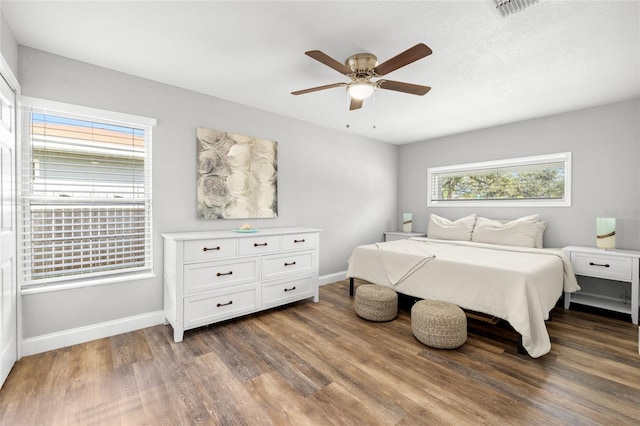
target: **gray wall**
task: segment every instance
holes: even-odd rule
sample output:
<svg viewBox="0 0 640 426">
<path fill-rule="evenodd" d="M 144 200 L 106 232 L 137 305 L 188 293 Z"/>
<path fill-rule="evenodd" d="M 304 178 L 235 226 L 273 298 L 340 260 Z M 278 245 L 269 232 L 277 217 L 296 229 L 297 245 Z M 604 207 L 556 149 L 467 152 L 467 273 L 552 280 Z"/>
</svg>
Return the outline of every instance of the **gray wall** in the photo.
<svg viewBox="0 0 640 426">
<path fill-rule="evenodd" d="M 14 75 L 18 74 L 17 68 L 18 58 L 18 47 L 9 27 L 8 26 L 2 13 L 2 1 L 0 0 L 0 53 L 10 68 Z"/>
<path fill-rule="evenodd" d="M 200 94 L 20 46 L 19 51 L 19 77 L 23 95 L 156 118 L 158 124 L 153 130 L 153 194 L 155 279 L 27 295 L 23 296 L 23 337 L 27 338 L 158 310 L 162 309 L 162 232 L 209 230 L 227 230 L 241 225 L 244 221 L 203 221 L 196 218 L 196 127 L 206 127 L 278 141 L 278 184 L 279 218 L 250 221 L 258 227 L 303 226 L 321 228 L 320 259 L 320 276 L 345 271 L 348 258 L 354 246 L 380 240 L 383 231 L 397 228 L 397 146 L 320 127 Z"/>
<path fill-rule="evenodd" d="M 596 217 L 615 216 L 618 220 L 618 247 L 640 249 L 640 132 L 638 128 L 639 99 L 416 143 L 399 147 L 316 126 L 222 100 L 64 58 L 21 46 L 18 51 L 18 75 L 24 95 L 157 118 L 153 136 L 154 232 L 154 251 L 155 279 L 28 295 L 23 296 L 23 336 L 27 338 L 159 310 L 162 306 L 162 249 L 160 232 L 229 229 L 245 221 L 201 221 L 196 218 L 195 181 L 196 127 L 207 127 L 276 140 L 279 144 L 278 169 L 279 219 L 251 221 L 258 227 L 308 226 L 321 228 L 320 274 L 327 275 L 345 270 L 353 246 L 379 240 L 383 231 L 399 228 L 399 213 L 413 212 L 415 230 L 425 230 L 429 211 L 455 219 L 471 212 L 495 218 L 513 218 L 535 212 L 527 208 L 426 208 L 426 169 L 430 167 L 566 151 L 573 152 L 573 200 L 571 208 L 536 208 L 549 225 L 545 238 L 546 247 L 573 244 L 593 245 Z"/>
<path fill-rule="evenodd" d="M 399 195 L 398 213 L 413 212 L 414 230 L 426 231 L 429 212 L 455 219 L 474 212 L 486 217 L 508 219 L 540 212 L 541 218 L 549 222 L 544 241 L 545 247 L 562 247 L 568 245 L 595 245 L 595 225 L 597 217 L 616 217 L 617 248 L 640 249 L 640 99 L 628 101 L 490 128 L 401 146 L 399 154 Z M 572 206 L 566 207 L 519 208 L 513 207 L 499 208 L 445 207 L 427 208 L 426 176 L 428 167 L 442 166 L 560 152 L 572 151 Z"/>
</svg>

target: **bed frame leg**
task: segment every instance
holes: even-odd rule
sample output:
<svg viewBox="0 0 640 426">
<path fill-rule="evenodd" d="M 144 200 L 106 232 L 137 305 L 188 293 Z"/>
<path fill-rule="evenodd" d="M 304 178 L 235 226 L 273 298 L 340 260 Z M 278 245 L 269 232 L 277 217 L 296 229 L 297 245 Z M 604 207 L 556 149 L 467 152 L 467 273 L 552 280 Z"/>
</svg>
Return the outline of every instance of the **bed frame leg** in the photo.
<svg viewBox="0 0 640 426">
<path fill-rule="evenodd" d="M 529 355 L 525 348 L 524 347 L 522 341 L 522 335 L 518 334 L 517 352 L 520 354 L 525 355 Z"/>
<path fill-rule="evenodd" d="M 354 293 L 354 278 L 352 277 L 350 277 L 349 282 L 349 296 L 352 297 L 353 297 Z"/>
</svg>

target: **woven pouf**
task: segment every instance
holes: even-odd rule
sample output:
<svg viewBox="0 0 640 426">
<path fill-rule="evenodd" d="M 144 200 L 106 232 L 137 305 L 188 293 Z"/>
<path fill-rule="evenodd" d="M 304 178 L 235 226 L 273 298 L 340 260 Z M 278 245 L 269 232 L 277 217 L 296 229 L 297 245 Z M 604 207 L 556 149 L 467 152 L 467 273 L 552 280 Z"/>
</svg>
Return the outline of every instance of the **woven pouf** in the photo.
<svg viewBox="0 0 640 426">
<path fill-rule="evenodd" d="M 358 316 L 371 321 L 388 321 L 392 320 L 397 316 L 398 308 L 398 297 L 396 292 L 392 288 L 370 284 L 365 284 L 357 287 L 355 295 L 354 309 Z"/>
<path fill-rule="evenodd" d="M 465 343 L 467 339 L 467 327 L 466 316 L 462 309 L 455 305 L 447 302 L 428 300 L 421 300 L 413 305 L 411 312 L 411 321 L 412 331 L 415 337 L 422 343 L 431 347 L 443 349 L 451 349 L 459 347 Z"/>
</svg>

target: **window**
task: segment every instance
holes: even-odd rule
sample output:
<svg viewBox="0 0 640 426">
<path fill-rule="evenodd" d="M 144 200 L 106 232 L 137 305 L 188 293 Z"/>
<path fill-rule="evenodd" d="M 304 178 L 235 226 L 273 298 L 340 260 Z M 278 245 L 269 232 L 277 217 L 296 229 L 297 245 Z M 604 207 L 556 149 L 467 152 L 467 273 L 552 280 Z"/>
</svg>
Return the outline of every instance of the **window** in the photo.
<svg viewBox="0 0 640 426">
<path fill-rule="evenodd" d="M 151 157 L 151 130 L 156 120 L 23 97 L 23 135 L 21 153 L 21 249 L 23 286 L 82 282 L 126 274 L 152 272 Z"/>
<path fill-rule="evenodd" d="M 570 188 L 571 152 L 562 153 L 443 167 L 428 168 L 428 206 L 459 206 L 463 205 L 484 206 L 571 206 Z"/>
</svg>

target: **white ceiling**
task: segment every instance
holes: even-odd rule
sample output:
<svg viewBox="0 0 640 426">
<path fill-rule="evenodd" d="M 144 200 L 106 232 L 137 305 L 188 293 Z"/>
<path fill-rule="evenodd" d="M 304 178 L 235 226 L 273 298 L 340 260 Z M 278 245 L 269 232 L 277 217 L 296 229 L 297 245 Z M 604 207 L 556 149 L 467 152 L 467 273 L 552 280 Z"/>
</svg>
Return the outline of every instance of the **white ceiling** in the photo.
<svg viewBox="0 0 640 426">
<path fill-rule="evenodd" d="M 640 1 L 563 1 L 545 0 L 517 14 L 503 18 L 495 8 L 494 0 L 454 1 L 293 1 L 283 2 L 261 1 L 152 1 L 24 1 L 0 0 L 5 20 L 19 44 L 325 126 L 397 144 L 401 144 L 628 99 L 640 96 Z M 433 90 L 423 97 L 378 89 L 374 99 L 366 100 L 362 110 L 348 111 L 348 98 L 343 87 L 297 96 L 290 95 L 291 91 L 349 80 L 344 76 L 303 54 L 308 50 L 320 50 L 341 62 L 356 52 L 373 52 L 381 62 L 420 42 L 432 48 L 433 54 L 385 76 L 389 79 L 431 86 Z"/>
</svg>

